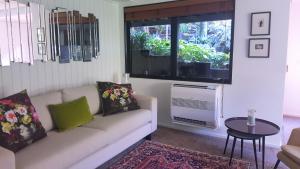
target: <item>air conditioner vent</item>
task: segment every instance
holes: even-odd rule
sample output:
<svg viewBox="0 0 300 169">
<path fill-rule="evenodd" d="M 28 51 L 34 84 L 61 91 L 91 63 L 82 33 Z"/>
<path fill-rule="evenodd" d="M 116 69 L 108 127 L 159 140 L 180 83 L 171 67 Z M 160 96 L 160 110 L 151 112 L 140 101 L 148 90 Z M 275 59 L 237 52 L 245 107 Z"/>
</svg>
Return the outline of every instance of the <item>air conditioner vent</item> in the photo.
<svg viewBox="0 0 300 169">
<path fill-rule="evenodd" d="M 190 108 L 195 109 L 205 110 L 209 110 L 209 102 L 207 101 L 194 100 L 190 99 L 178 98 L 172 98 L 172 105 L 174 106 Z"/>
<path fill-rule="evenodd" d="M 174 122 L 188 124 L 188 125 L 192 125 L 204 127 L 214 128 L 216 126 L 213 123 L 204 121 L 190 119 L 179 117 L 174 116 Z"/>
</svg>

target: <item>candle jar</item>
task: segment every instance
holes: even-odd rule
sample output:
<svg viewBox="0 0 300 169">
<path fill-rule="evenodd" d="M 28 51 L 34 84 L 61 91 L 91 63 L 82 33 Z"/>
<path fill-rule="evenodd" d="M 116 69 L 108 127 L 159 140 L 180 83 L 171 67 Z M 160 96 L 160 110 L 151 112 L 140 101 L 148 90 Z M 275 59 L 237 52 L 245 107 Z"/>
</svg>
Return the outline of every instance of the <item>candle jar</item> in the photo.
<svg viewBox="0 0 300 169">
<path fill-rule="evenodd" d="M 252 109 L 249 109 L 248 112 L 248 116 L 247 125 L 252 126 L 256 125 L 255 124 L 255 114 L 256 110 Z"/>
</svg>

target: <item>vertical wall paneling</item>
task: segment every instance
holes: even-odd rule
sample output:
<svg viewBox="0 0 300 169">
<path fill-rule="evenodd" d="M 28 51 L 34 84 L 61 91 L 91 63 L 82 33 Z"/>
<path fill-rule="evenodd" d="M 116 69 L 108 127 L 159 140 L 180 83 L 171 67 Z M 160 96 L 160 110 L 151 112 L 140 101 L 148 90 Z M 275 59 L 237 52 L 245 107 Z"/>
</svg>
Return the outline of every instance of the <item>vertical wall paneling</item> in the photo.
<svg viewBox="0 0 300 169">
<path fill-rule="evenodd" d="M 113 80 L 113 76 L 120 73 L 120 61 L 119 42 L 118 13 L 119 8 L 117 3 L 107 0 L 88 0 L 84 1 L 80 0 L 41 0 L 41 3 L 44 4 L 46 8 L 64 7 L 71 10 L 75 9 L 80 11 L 84 14 L 93 13 L 99 20 L 100 47 L 101 51 L 100 50 L 101 55 L 97 59 L 93 59 L 92 62 L 78 62 L 72 61 L 68 64 L 60 64 L 56 62 L 49 61 L 47 62 L 35 61 L 34 65 L 30 66 L 26 64 L 11 63 L 11 66 L 7 67 L 0 67 L 0 96 L 1 98 L 20 91 L 26 88 L 30 95 L 34 95 L 51 91 L 58 90 L 65 88 L 80 86 L 86 84 L 92 84 L 99 80 Z M 40 2 L 38 1 L 32 0 L 32 2 Z M 35 51 L 34 55 L 38 55 Z"/>
<path fill-rule="evenodd" d="M 0 97 L 4 95 L 3 92 L 4 92 L 3 89 L 4 89 L 3 82 L 3 75 L 2 74 L 4 73 L 0 72 Z"/>
</svg>

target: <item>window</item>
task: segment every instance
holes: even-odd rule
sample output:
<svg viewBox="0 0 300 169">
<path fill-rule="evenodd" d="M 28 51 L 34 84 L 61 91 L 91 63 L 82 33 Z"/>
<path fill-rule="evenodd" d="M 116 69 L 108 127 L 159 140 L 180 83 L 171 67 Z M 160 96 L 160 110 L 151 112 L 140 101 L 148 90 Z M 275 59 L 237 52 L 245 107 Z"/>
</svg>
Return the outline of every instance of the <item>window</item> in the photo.
<svg viewBox="0 0 300 169">
<path fill-rule="evenodd" d="M 157 23 L 153 25 L 143 26 L 134 26 L 130 27 L 130 45 L 131 61 L 132 59 L 131 66 L 131 74 L 137 75 L 169 77 L 171 74 L 171 33 L 170 24 L 159 24 Z"/>
<path fill-rule="evenodd" d="M 231 27 L 232 20 L 230 16 L 226 16 L 226 14 L 220 14 L 216 16 L 208 16 L 200 18 L 187 17 L 183 21 L 179 21 L 177 40 L 178 40 L 177 57 L 177 70 L 176 74 L 178 78 L 185 79 L 192 79 L 196 81 L 201 81 L 201 79 L 209 79 L 217 81 L 223 80 L 230 79 L 230 72 L 231 64 L 230 66 L 231 50 L 231 37 L 232 25 Z M 212 19 L 208 21 L 207 19 Z"/>
<path fill-rule="evenodd" d="M 126 64 L 126 72 L 130 73 L 131 77 L 190 81 L 220 83 L 231 83 L 232 70 L 233 26 L 234 10 L 230 8 L 231 10 L 223 12 L 212 12 L 195 15 L 163 17 L 159 16 L 159 18 L 155 17 L 149 19 L 135 18 L 131 20 L 133 16 L 137 17 L 138 15 L 125 15 L 131 19 L 126 20 L 127 41 Z M 159 12 L 154 12 L 153 15 L 157 13 L 163 14 L 163 9 Z"/>
</svg>

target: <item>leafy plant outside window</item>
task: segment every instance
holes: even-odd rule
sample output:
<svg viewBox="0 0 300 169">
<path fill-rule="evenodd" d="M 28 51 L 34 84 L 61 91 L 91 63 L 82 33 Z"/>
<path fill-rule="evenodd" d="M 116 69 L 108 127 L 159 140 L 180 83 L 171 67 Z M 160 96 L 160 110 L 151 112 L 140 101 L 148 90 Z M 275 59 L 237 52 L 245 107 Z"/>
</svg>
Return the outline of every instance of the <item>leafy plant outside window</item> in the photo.
<svg viewBox="0 0 300 169">
<path fill-rule="evenodd" d="M 203 46 L 190 43 L 187 43 L 180 39 L 179 44 L 179 51 L 178 53 L 180 61 L 187 62 L 202 62 L 211 63 L 212 68 L 219 69 L 225 69 L 229 63 L 229 59 L 230 57 L 229 53 L 217 52 L 212 48 L 203 47 Z M 150 37 L 147 33 L 143 32 L 138 32 L 131 36 L 131 47 L 135 50 L 149 50 L 150 55 L 153 56 L 170 56 L 170 40 L 161 39 Z"/>
<path fill-rule="evenodd" d="M 178 45 L 178 61 L 181 62 L 190 63 L 194 62 L 211 63 L 211 69 L 228 69 L 230 58 L 230 47 L 231 29 L 228 21 L 224 21 L 216 22 L 199 22 L 183 24 L 180 24 L 179 36 Z M 156 31 L 149 31 L 149 27 L 145 32 L 145 27 L 131 28 L 130 34 L 130 38 L 131 46 L 132 50 L 141 51 L 145 50 L 149 51 L 149 56 L 170 56 L 171 50 L 171 42 L 169 38 L 162 34 L 166 32 L 166 26 L 160 26 L 153 29 Z"/>
</svg>

